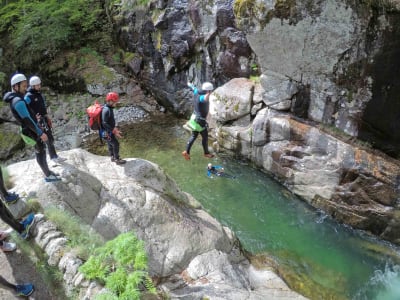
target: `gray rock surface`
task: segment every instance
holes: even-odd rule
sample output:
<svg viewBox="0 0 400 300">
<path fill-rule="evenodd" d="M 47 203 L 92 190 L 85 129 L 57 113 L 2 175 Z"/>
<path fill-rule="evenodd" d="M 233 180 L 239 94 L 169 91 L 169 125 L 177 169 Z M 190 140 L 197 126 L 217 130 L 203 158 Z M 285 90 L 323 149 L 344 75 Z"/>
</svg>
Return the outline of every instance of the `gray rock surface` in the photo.
<svg viewBox="0 0 400 300">
<path fill-rule="evenodd" d="M 356 228 L 366 230 L 392 242 L 400 244 L 400 235 L 395 231 L 399 226 L 399 221 L 397 216 L 399 212 L 398 195 L 400 179 L 400 162 L 387 156 L 380 152 L 359 145 L 344 141 L 314 126 L 298 121 L 290 115 L 271 108 L 264 108 L 259 111 L 252 122 L 241 125 L 231 121 L 227 122 L 225 115 L 234 115 L 235 104 L 226 107 L 213 106 L 214 110 L 210 114 L 210 124 L 216 124 L 211 133 L 216 139 L 214 146 L 220 151 L 228 150 L 247 158 L 252 161 L 259 167 L 272 174 L 297 195 L 315 207 L 322 209 L 339 221 L 350 225 Z M 222 90 L 226 99 L 239 99 L 235 96 L 241 93 L 239 88 L 234 90 L 223 86 L 216 90 L 216 94 Z M 243 94 L 247 93 L 248 87 L 244 86 Z M 255 103 L 250 98 L 249 103 Z"/>
</svg>

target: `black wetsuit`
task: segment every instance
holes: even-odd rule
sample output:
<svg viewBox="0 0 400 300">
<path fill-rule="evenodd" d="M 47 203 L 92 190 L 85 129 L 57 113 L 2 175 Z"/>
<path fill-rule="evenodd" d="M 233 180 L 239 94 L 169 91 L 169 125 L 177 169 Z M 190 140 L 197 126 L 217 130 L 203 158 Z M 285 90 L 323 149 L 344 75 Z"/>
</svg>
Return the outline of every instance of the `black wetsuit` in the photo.
<svg viewBox="0 0 400 300">
<path fill-rule="evenodd" d="M 114 114 L 113 107 L 110 106 L 106 104 L 103 106 L 101 118 L 102 122 L 102 127 L 100 131 L 101 136 L 106 140 L 108 148 L 109 156 L 110 154 L 111 158 L 116 160 L 120 159 L 119 152 L 119 142 L 113 132 L 113 128 L 114 129 L 116 124 Z"/>
<path fill-rule="evenodd" d="M 47 115 L 47 109 L 45 99 L 43 95 L 32 87 L 29 87 L 25 95 L 26 102 L 29 103 L 29 106 L 37 118 L 38 124 L 43 131 L 45 132 L 48 137 L 48 141 L 46 142 L 49 153 L 51 159 L 59 157 L 58 156 L 55 149 L 54 142 L 54 138 L 50 124 Z M 26 99 L 27 96 L 30 100 Z M 39 114 L 39 119 L 38 117 Z"/>
<path fill-rule="evenodd" d="M 196 131 L 192 131 L 192 134 L 190 138 L 187 143 L 186 150 L 187 153 L 190 154 L 190 149 L 200 133 L 202 137 L 202 145 L 204 154 L 209 154 L 208 147 L 208 131 L 207 129 L 208 125 L 206 121 L 207 116 L 209 111 L 209 101 L 205 99 L 206 91 L 200 91 L 196 88 L 193 89 L 194 95 L 194 112 L 196 116 L 195 120 L 200 126 L 205 129 L 200 132 Z"/>
<path fill-rule="evenodd" d="M 22 94 L 14 92 L 9 92 L 5 94 L 4 99 L 5 102 L 9 103 L 11 111 L 15 118 L 17 122 L 21 125 L 22 129 L 22 133 L 27 136 L 36 141 L 35 148 L 36 156 L 36 160 L 46 177 L 50 176 L 51 173 L 48 167 L 46 156 L 45 146 L 44 142 L 40 138 L 43 132 L 38 125 L 36 121 L 36 117 L 34 113 L 24 99 L 24 97 Z"/>
</svg>

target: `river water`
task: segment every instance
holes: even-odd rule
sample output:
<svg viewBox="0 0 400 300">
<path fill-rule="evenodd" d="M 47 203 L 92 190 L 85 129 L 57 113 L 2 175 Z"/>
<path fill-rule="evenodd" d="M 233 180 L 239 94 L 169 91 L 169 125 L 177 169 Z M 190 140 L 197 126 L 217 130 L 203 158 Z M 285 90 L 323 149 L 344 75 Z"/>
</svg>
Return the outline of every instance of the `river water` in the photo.
<svg viewBox="0 0 400 300">
<path fill-rule="evenodd" d="M 314 209 L 295 196 L 269 176 L 253 168 L 247 163 L 219 153 L 216 158 L 208 159 L 202 156 L 200 136 L 192 148 L 190 161 L 185 161 L 181 155 L 190 134 L 182 128 L 184 121 L 162 115 L 155 120 L 146 121 L 124 128 L 124 140 L 121 140 L 121 157 L 140 157 L 157 163 L 179 184 L 182 189 L 190 193 L 201 202 L 205 210 L 236 233 L 245 249 L 256 255 L 266 254 L 279 264 L 279 272 L 292 288 L 311 299 L 400 300 L 400 250 L 392 245 L 363 233 L 337 223 L 323 213 Z M 215 177 L 207 177 L 206 167 L 208 162 L 225 167 L 225 173 L 235 176 L 235 178 Z M 107 155 L 106 145 L 93 144 L 88 147 L 90 151 L 103 155 Z"/>
</svg>

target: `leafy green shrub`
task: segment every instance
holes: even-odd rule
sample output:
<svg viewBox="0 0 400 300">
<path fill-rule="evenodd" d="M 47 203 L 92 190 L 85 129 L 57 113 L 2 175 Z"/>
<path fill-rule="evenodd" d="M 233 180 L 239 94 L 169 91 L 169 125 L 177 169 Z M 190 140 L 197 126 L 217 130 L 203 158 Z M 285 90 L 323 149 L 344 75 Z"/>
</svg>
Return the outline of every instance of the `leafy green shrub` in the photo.
<svg viewBox="0 0 400 300">
<path fill-rule="evenodd" d="M 16 1 L 8 2 L 0 8 L 0 32 L 8 35 L 10 39 L 10 46 L 21 58 L 21 63 L 28 65 L 34 62 L 43 62 L 43 58 L 52 59 L 61 51 L 72 48 L 76 48 L 82 45 L 90 44 L 97 45 L 99 38 L 98 33 L 104 32 L 107 36 L 109 24 L 102 6 L 102 1 L 98 0 L 78 0 L 60 1 L 56 0 L 42 1 L 21 1 Z"/>
<path fill-rule="evenodd" d="M 136 237 L 133 232 L 129 232 L 121 234 L 113 240 L 108 241 L 105 245 L 95 249 L 93 255 L 80 267 L 80 271 L 84 274 L 87 279 L 96 280 L 105 285 L 109 292 L 104 294 L 98 295 L 96 299 L 117 299 L 121 300 L 130 299 L 140 299 L 141 292 L 145 289 L 152 293 L 156 293 L 156 290 L 147 272 L 147 256 L 144 247 L 144 243 Z"/>
</svg>

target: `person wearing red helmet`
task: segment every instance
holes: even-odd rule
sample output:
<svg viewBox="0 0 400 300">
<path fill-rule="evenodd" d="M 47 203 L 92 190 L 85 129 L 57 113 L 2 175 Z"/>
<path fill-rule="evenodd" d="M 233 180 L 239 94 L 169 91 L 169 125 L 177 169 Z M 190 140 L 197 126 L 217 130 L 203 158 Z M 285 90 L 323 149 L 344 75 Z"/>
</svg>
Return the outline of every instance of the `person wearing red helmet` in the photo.
<svg viewBox="0 0 400 300">
<path fill-rule="evenodd" d="M 106 96 L 106 102 L 104 106 L 103 106 L 101 118 L 102 122 L 102 127 L 100 131 L 101 136 L 106 140 L 108 148 L 109 155 L 111 156 L 111 161 L 117 163 L 115 164 L 121 165 L 126 163 L 126 161 L 120 158 L 119 153 L 119 143 L 117 138 L 122 138 L 122 134 L 120 130 L 116 126 L 116 124 L 113 110 L 116 106 L 119 100 L 119 95 L 115 92 L 109 92 Z"/>
</svg>

